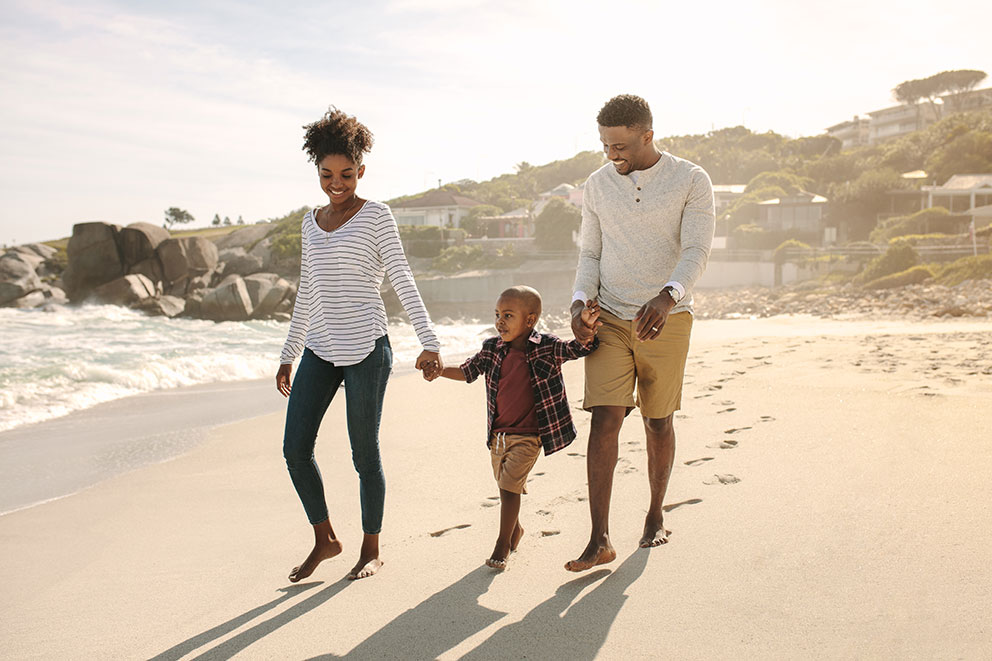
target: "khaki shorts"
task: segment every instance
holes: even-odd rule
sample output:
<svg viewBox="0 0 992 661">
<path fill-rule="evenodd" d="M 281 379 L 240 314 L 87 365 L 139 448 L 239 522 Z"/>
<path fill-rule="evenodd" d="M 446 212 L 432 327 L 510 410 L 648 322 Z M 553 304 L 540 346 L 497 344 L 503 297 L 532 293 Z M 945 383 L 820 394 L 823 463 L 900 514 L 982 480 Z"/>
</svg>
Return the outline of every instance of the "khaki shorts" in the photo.
<svg viewBox="0 0 992 661">
<path fill-rule="evenodd" d="M 507 433 L 494 433 L 491 440 L 491 458 L 494 475 L 500 488 L 513 493 L 526 494 L 526 484 L 527 476 L 539 457 L 543 446 L 537 435 L 526 435 Z"/>
<path fill-rule="evenodd" d="M 583 407 L 587 411 L 597 406 L 624 406 L 629 410 L 637 405 L 643 418 L 659 419 L 667 417 L 680 408 L 683 379 L 692 323 L 692 313 L 682 312 L 669 316 L 659 336 L 653 340 L 643 342 L 636 339 L 636 321 L 622 320 L 603 309 L 599 318 L 604 324 L 598 329 L 599 347 L 585 358 L 585 387 Z"/>
</svg>

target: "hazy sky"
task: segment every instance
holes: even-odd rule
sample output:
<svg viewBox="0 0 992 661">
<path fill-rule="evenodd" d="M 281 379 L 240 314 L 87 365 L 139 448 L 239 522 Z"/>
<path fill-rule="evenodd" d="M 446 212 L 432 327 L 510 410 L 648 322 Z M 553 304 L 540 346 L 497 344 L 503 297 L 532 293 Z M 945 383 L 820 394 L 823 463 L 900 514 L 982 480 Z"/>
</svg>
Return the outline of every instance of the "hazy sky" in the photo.
<svg viewBox="0 0 992 661">
<path fill-rule="evenodd" d="M 68 236 L 75 221 L 161 222 L 164 208 L 179 205 L 205 224 L 217 213 L 251 222 L 326 201 L 301 148 L 303 124 L 318 118 L 331 103 L 361 118 L 377 137 L 360 194 L 382 200 L 462 178 L 485 179 L 511 170 L 520 161 L 540 164 L 599 147 L 594 118 L 603 101 L 620 92 L 637 93 L 651 102 L 657 134 L 698 133 L 735 124 L 793 135 L 812 135 L 855 114 L 892 105 L 890 90 L 901 81 L 961 67 L 992 71 L 992 3 L 982 0 L 949 3 L 870 0 L 806 3 L 789 0 L 680 3 L 627 1 L 619 3 L 425 0 L 291 2 L 199 1 L 0 1 L 0 244 Z"/>
</svg>

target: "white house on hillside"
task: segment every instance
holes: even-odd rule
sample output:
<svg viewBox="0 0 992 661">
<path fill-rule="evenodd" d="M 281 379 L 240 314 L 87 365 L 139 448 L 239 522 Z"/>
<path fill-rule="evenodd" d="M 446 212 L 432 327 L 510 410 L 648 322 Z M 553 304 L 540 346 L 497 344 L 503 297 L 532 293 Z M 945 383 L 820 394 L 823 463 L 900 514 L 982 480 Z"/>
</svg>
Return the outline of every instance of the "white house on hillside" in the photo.
<svg viewBox="0 0 992 661">
<path fill-rule="evenodd" d="M 435 189 L 419 197 L 392 205 L 391 208 L 398 224 L 415 225 L 431 225 L 441 227 L 459 227 L 461 220 L 467 216 L 470 209 L 483 203 L 462 195 L 439 189 Z"/>
</svg>

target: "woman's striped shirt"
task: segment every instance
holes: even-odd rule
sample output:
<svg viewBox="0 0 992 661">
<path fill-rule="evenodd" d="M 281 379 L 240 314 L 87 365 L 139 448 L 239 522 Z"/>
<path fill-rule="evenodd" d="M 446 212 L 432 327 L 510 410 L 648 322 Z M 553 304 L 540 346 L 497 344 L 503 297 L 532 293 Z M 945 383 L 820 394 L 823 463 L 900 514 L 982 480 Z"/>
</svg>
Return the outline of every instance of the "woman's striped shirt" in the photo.
<svg viewBox="0 0 992 661">
<path fill-rule="evenodd" d="M 325 232 L 316 223 L 316 208 L 304 216 L 301 229 L 302 244 L 300 284 L 287 338 L 279 361 L 284 364 L 292 363 L 306 347 L 324 360 L 340 367 L 357 364 L 370 354 L 377 339 L 387 333 L 387 319 L 380 291 L 384 275 L 388 275 L 391 284 L 406 312 L 425 350 L 440 351 L 439 343 L 402 248 L 396 222 L 388 206 L 380 202 L 366 201 L 359 211 L 343 225 L 331 232 Z"/>
</svg>

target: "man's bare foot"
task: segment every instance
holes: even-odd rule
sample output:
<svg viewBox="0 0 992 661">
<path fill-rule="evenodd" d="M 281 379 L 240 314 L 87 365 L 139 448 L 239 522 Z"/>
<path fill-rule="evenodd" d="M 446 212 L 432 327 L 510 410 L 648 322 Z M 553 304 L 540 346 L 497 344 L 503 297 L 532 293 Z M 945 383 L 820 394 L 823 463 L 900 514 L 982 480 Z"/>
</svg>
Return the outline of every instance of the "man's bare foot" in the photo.
<svg viewBox="0 0 992 661">
<path fill-rule="evenodd" d="M 643 535 L 639 543 L 639 548 L 650 548 L 659 546 L 668 542 L 671 531 L 666 530 L 662 521 L 653 521 L 649 519 L 645 521 L 645 525 Z"/>
<path fill-rule="evenodd" d="M 487 559 L 486 558 L 485 563 L 488 567 L 502 571 L 506 569 L 507 563 L 506 559 L 499 559 L 495 557 L 491 557 Z"/>
<path fill-rule="evenodd" d="M 374 558 L 360 558 L 358 562 L 352 570 L 347 575 L 347 580 L 356 580 L 372 576 L 385 564 L 378 557 Z"/>
<path fill-rule="evenodd" d="M 311 552 L 303 563 L 299 566 L 294 568 L 289 575 L 289 580 L 294 583 L 310 576 L 319 564 L 323 561 L 332 558 L 341 553 L 342 547 L 340 541 L 333 539 L 318 541 Z"/>
<path fill-rule="evenodd" d="M 579 558 L 575 560 L 571 560 L 565 563 L 565 569 L 569 571 L 578 572 L 587 570 L 595 566 L 611 562 L 616 559 L 616 553 L 608 540 L 603 543 L 590 542 Z"/>
<path fill-rule="evenodd" d="M 509 548 L 510 552 L 515 552 L 522 537 L 524 533 L 524 529 L 517 522 L 517 524 L 511 537 L 510 546 Z"/>
</svg>

